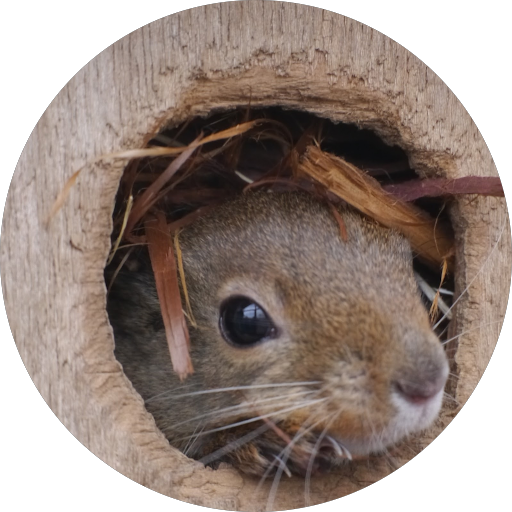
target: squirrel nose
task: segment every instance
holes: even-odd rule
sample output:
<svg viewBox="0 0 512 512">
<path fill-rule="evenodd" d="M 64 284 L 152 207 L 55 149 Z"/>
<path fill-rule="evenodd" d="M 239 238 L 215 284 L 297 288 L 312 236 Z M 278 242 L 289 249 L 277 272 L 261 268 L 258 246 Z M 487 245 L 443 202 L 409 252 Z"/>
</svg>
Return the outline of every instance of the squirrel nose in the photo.
<svg viewBox="0 0 512 512">
<path fill-rule="evenodd" d="M 443 375 L 439 375 L 435 378 L 419 379 L 411 381 L 405 379 L 399 380 L 395 382 L 395 388 L 402 397 L 414 404 L 421 404 L 426 402 L 436 395 L 443 389 L 446 382 L 446 377 Z"/>
<path fill-rule="evenodd" d="M 437 396 L 444 387 L 448 378 L 449 370 L 448 360 L 440 343 L 433 333 L 426 334 L 411 330 L 405 338 L 408 348 L 402 359 L 402 364 L 395 371 L 392 380 L 392 391 L 409 403 L 420 405 L 425 403 Z"/>
<path fill-rule="evenodd" d="M 444 388 L 447 378 L 447 369 L 444 365 L 433 371 L 422 373 L 418 373 L 414 375 L 403 377 L 394 382 L 394 386 L 397 392 L 410 403 L 421 404 L 426 402 L 435 396 Z"/>
</svg>

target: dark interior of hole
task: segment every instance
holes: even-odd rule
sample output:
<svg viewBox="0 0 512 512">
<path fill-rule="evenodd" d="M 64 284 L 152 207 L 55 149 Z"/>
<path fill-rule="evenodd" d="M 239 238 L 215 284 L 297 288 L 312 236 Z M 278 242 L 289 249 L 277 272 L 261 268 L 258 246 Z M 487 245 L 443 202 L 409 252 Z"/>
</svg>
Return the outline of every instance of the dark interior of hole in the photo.
<svg viewBox="0 0 512 512">
<path fill-rule="evenodd" d="M 383 183 L 393 183 L 415 178 L 415 174 L 409 165 L 407 156 L 403 150 L 397 146 L 388 146 L 372 131 L 359 128 L 353 124 L 336 123 L 322 118 L 322 131 L 321 146 L 323 150 L 341 157 L 363 169 Z M 165 146 L 170 141 L 178 140 L 185 144 L 192 142 L 201 132 L 205 136 L 231 127 L 238 122 L 246 120 L 246 111 L 227 112 L 220 113 L 207 118 L 195 118 L 182 125 L 162 131 L 150 144 Z M 305 112 L 291 111 L 275 108 L 258 109 L 251 111 L 251 118 L 258 118 L 262 117 L 276 120 L 287 127 L 295 143 L 301 136 L 313 123 L 318 122 L 320 118 Z M 276 142 L 258 142 L 250 138 L 245 144 L 240 163 L 240 169 L 251 169 L 255 166 L 267 170 L 278 163 L 280 157 Z M 258 162 L 251 158 L 257 150 Z"/>
<path fill-rule="evenodd" d="M 353 124 L 335 123 L 327 119 L 321 119 L 309 113 L 273 107 L 248 111 L 247 108 L 215 113 L 205 118 L 197 117 L 177 126 L 166 127 L 150 141 L 148 146 L 181 146 L 188 145 L 201 135 L 205 137 L 253 119 L 266 118 L 279 123 L 288 132 L 292 145 L 297 143 L 308 129 L 315 126 L 317 137 L 322 149 L 344 159 L 362 169 L 375 178 L 383 185 L 397 183 L 419 178 L 410 166 L 407 154 L 398 146 L 389 146 L 371 130 L 359 128 Z M 279 168 L 287 154 L 282 142 L 275 138 L 243 136 L 242 148 L 236 156 L 236 170 L 239 174 L 235 175 L 229 152 L 223 151 L 211 158 L 196 172 L 165 193 L 159 206 L 166 209 L 168 219 L 177 220 L 201 206 L 214 205 L 242 192 L 248 183 L 242 179 L 255 180 L 269 174 L 279 177 L 284 171 Z M 142 159 L 126 169 L 133 174 L 133 179 L 124 181 L 124 186 L 128 183 L 134 195 L 143 190 L 154 177 L 169 165 L 170 159 L 165 157 Z M 428 212 L 431 216 L 449 222 L 445 199 L 426 198 L 415 201 L 416 205 Z M 423 264 L 416 259 L 414 265 L 416 270 L 434 290 L 439 286 L 441 273 Z M 443 284 L 443 289 L 449 293 L 441 296 L 449 306 L 454 285 L 452 276 L 448 275 Z M 203 148 L 203 153 L 220 151 L 227 142 L 223 140 L 207 144 Z M 127 190 L 120 190 L 118 205 L 116 209 L 118 224 L 123 212 L 123 198 L 127 198 Z M 437 330 L 438 334 L 444 333 L 447 323 L 443 322 Z M 426 307 L 430 307 L 431 302 L 425 298 Z"/>
</svg>

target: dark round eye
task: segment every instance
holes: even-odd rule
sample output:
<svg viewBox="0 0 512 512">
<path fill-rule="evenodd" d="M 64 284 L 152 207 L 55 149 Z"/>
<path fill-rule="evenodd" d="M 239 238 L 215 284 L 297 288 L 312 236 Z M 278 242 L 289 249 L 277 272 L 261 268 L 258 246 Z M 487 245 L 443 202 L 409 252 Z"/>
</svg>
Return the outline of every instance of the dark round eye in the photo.
<svg viewBox="0 0 512 512">
<path fill-rule="evenodd" d="M 267 313 L 259 305 L 249 298 L 241 296 L 236 296 L 228 299 L 223 302 L 220 309 L 220 329 L 223 336 L 226 340 L 233 345 L 241 347 L 247 347 L 277 336 L 277 329 Z"/>
</svg>

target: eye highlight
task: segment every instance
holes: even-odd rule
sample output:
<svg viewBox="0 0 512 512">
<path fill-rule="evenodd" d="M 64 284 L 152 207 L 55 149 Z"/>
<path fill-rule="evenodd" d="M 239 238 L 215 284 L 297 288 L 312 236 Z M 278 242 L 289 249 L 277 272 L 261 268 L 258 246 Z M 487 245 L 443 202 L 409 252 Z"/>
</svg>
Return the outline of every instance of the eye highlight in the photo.
<svg viewBox="0 0 512 512">
<path fill-rule="evenodd" d="M 220 313 L 219 324 L 222 335 L 227 342 L 237 347 L 249 347 L 264 341 L 277 337 L 278 331 L 270 317 L 262 307 L 251 299 L 243 296 L 235 296 L 229 298 L 223 302 L 220 308 Z"/>
</svg>

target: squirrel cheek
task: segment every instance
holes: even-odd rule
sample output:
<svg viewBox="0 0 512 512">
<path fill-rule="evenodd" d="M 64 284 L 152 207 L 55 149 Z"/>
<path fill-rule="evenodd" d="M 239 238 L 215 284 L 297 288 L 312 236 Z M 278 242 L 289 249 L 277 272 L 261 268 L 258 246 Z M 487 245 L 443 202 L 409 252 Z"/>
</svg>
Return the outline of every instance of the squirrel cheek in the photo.
<svg viewBox="0 0 512 512">
<path fill-rule="evenodd" d="M 387 361 L 388 367 L 383 361 L 377 366 L 364 361 L 338 362 L 324 378 L 324 392 L 329 394 L 325 415 L 331 417 L 336 416 L 330 427 L 332 435 L 351 446 L 355 453 L 366 454 L 379 451 L 400 441 L 408 435 L 429 427 L 438 415 L 442 403 L 443 393 L 449 370 L 446 357 L 437 339 L 416 340 L 416 350 L 410 344 L 407 351 L 408 356 L 402 358 L 400 367 L 392 369 L 396 362 Z"/>
</svg>

